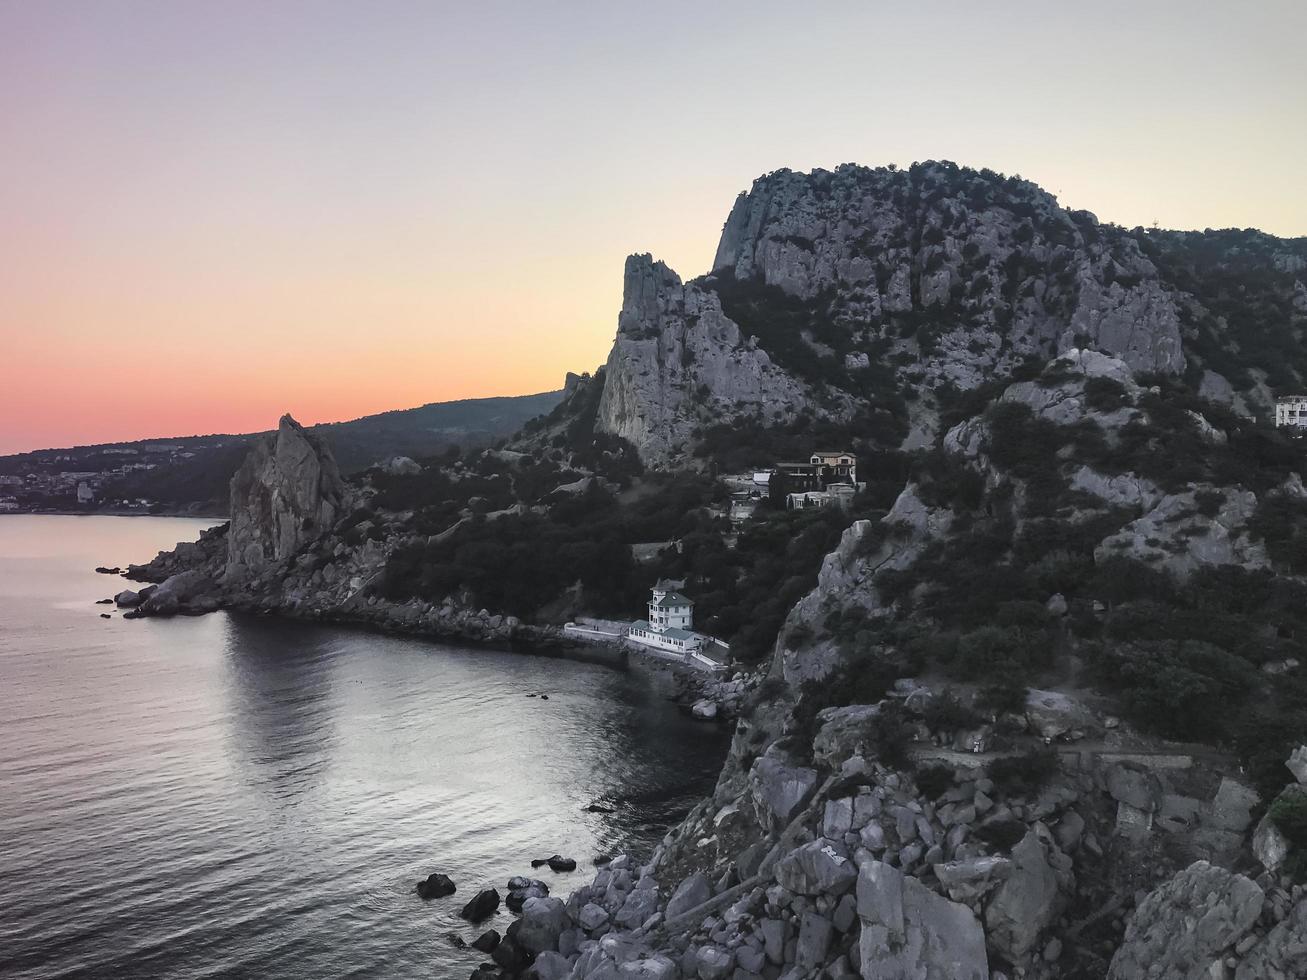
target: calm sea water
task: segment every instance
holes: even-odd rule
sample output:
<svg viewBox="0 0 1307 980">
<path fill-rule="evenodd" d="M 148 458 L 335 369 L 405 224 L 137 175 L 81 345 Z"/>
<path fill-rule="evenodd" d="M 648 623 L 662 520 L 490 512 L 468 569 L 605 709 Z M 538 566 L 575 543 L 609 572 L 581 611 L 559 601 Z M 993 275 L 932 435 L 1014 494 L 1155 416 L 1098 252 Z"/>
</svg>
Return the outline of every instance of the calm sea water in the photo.
<svg viewBox="0 0 1307 980">
<path fill-rule="evenodd" d="M 628 847 L 646 853 L 670 824 L 711 787 L 727 747 L 723 731 L 688 720 L 638 678 L 596 665 L 449 646 L 221 613 L 200 618 L 126 621 L 93 603 L 127 584 L 92 568 L 143 560 L 180 539 L 193 539 L 207 522 L 160 518 L 0 516 L 0 975 L 7 977 L 465 977 L 483 957 L 451 947 L 446 933 L 478 934 L 455 914 L 476 889 L 530 871 L 529 859 L 561 851 L 581 862 L 571 876 L 539 872 L 560 896 L 589 878 L 593 856 Z M 423 904 L 412 891 L 415 879 L 439 869 L 460 885 L 455 898 Z M 612 815 L 584 812 L 596 800 L 616 807 Z"/>
</svg>

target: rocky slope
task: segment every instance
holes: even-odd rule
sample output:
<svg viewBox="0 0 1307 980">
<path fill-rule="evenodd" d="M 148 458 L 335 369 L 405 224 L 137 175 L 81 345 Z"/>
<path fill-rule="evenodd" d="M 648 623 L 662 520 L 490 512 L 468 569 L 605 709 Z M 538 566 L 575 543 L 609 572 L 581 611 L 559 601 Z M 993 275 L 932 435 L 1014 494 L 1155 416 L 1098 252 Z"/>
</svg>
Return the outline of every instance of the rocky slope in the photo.
<svg viewBox="0 0 1307 980">
<path fill-rule="evenodd" d="M 1307 506 L 1301 446 L 1248 417 L 1282 381 L 1304 381 L 1301 242 L 1122 231 L 1063 207 L 1031 183 L 928 163 L 905 170 L 852 168 L 762 177 L 730 213 L 712 274 L 688 283 L 646 255 L 629 259 L 618 334 L 606 366 L 593 377 L 571 378 L 563 402 L 503 449 L 439 465 L 395 464 L 342 487 L 327 456 L 291 423 L 247 463 L 234 487 L 234 525 L 185 556 L 163 556 L 141 574 L 170 575 L 140 606 L 147 614 L 225 604 L 484 638 L 550 639 L 546 613 L 565 616 L 630 572 L 636 542 L 721 592 L 756 569 L 729 563 L 755 529 L 768 544 L 788 615 L 755 678 L 718 786 L 646 861 L 618 857 L 567 900 L 537 895 L 479 976 L 714 978 L 959 977 L 1091 978 L 1296 976 L 1306 936 L 1307 799 L 1283 785 L 1285 755 L 1306 736 Z M 862 506 L 825 559 L 799 575 L 801 527 L 774 513 L 725 536 L 711 487 L 654 478 L 715 464 L 711 448 L 758 438 L 770 453 L 815 434 L 860 445 L 873 479 L 893 486 L 883 503 Z M 686 491 L 693 513 L 670 542 L 648 537 L 659 495 Z"/>
<path fill-rule="evenodd" d="M 717 295 L 695 283 L 686 284 L 664 264 L 644 254 L 627 259 L 618 335 L 606 366 L 606 378 L 598 408 L 597 428 L 633 443 L 648 462 L 665 460 L 686 454 L 699 427 L 724 415 L 759 414 L 775 422 L 789 421 L 814 399 L 810 387 L 775 365 L 767 353 L 723 313 Z"/>
<path fill-rule="evenodd" d="M 1090 212 L 1069 210 L 1032 183 L 939 162 L 903 169 L 848 166 L 805 174 L 781 171 L 762 177 L 736 203 L 725 225 L 711 274 L 687 283 L 646 256 L 628 262 L 625 301 L 607 370 L 599 428 L 632 442 L 647 462 L 660 465 L 684 456 L 704 426 L 757 417 L 775 425 L 807 411 L 841 421 L 856 417 L 871 395 L 911 416 L 905 447 L 922 447 L 936 430 L 941 388 L 969 390 L 1010 373 L 1028 357 L 1042 361 L 1075 346 L 1114 354 L 1134 372 L 1185 373 L 1208 394 L 1265 412 L 1271 395 L 1265 379 L 1301 386 L 1307 375 L 1298 340 L 1307 316 L 1307 289 L 1302 284 L 1307 242 L 1257 238 L 1254 246 L 1237 239 L 1218 249 L 1202 235 L 1135 231 L 1100 224 Z"/>
</svg>

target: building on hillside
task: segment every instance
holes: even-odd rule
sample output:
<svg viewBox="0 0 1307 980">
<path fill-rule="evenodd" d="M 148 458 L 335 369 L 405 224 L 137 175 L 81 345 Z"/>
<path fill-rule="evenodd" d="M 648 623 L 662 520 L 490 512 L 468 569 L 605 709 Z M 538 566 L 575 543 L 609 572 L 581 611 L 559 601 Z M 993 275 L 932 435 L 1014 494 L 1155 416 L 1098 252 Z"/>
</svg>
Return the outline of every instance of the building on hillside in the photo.
<svg viewBox="0 0 1307 980">
<path fill-rule="evenodd" d="M 758 500 L 755 496 L 745 495 L 736 495 L 732 497 L 728 518 L 732 525 L 738 525 L 746 522 L 754 516 L 758 505 Z"/>
<path fill-rule="evenodd" d="M 76 492 L 77 502 L 82 505 L 93 503 L 95 499 L 95 493 L 87 482 L 83 481 L 78 484 Z"/>
<path fill-rule="evenodd" d="M 778 503 L 787 494 L 823 490 L 831 484 L 849 484 L 857 486 L 857 456 L 845 451 L 814 451 L 805 462 L 779 462 L 774 470 L 775 478 L 769 482 L 771 494 Z"/>
<path fill-rule="evenodd" d="M 729 657 L 729 648 L 722 642 L 693 630 L 693 601 L 664 583 L 659 583 L 652 590 L 648 608 L 648 619 L 633 622 L 626 633 L 628 639 L 640 645 L 673 654 L 678 654 L 694 666 L 701 666 L 695 661 L 702 661 L 705 666 L 716 667 Z"/>
<path fill-rule="evenodd" d="M 811 464 L 816 467 L 823 484 L 836 483 L 856 484 L 857 457 L 846 451 L 815 451 L 810 458 Z"/>
<path fill-rule="evenodd" d="M 774 496 L 778 490 L 784 493 L 821 489 L 818 466 L 810 462 L 778 462 L 769 483 L 769 489 Z"/>
<path fill-rule="evenodd" d="M 786 494 L 786 509 L 804 509 L 818 507 L 836 506 L 845 510 L 850 509 L 857 490 L 855 485 L 847 483 L 829 484 L 824 490 Z"/>
<path fill-rule="evenodd" d="M 1275 415 L 1275 427 L 1288 427 L 1299 433 L 1307 432 L 1307 395 L 1289 395 L 1276 398 Z"/>
</svg>

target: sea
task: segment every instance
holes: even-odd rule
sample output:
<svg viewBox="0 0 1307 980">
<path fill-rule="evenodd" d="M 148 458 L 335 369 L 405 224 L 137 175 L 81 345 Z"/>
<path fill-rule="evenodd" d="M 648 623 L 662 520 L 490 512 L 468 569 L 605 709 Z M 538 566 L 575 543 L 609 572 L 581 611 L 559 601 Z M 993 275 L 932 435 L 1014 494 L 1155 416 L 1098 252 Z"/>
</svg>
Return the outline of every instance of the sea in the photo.
<svg viewBox="0 0 1307 980">
<path fill-rule="evenodd" d="M 714 783 L 730 740 L 726 728 L 690 719 L 646 678 L 606 665 L 433 642 L 226 612 L 200 617 L 130 620 L 98 601 L 134 584 L 93 568 L 145 561 L 214 522 L 179 518 L 0 515 L 0 978 L 231 978 L 466 977 L 486 957 L 454 943 L 511 923 L 508 911 L 474 928 L 456 914 L 475 892 L 521 874 L 542 878 L 560 898 L 590 880 L 597 857 L 627 851 L 642 858 Z M 414 883 L 435 870 L 450 874 L 459 889 L 452 898 L 423 902 Z M 578 860 L 575 873 L 532 872 L 530 861 L 558 853 Z"/>
</svg>

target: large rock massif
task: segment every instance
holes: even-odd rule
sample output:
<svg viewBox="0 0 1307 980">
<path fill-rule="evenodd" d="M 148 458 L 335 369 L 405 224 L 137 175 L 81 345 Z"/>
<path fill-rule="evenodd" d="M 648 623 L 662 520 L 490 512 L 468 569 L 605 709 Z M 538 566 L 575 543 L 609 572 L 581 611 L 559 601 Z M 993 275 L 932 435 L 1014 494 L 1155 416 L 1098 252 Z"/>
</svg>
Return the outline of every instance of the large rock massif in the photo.
<svg viewBox="0 0 1307 980">
<path fill-rule="evenodd" d="M 806 411 L 841 420 L 856 415 L 858 396 L 869 382 L 908 394 L 913 425 L 908 445 L 922 445 L 936 424 L 934 391 L 941 383 L 968 390 L 1011 370 L 1028 356 L 1044 360 L 1073 347 L 1091 347 L 1117 356 L 1133 371 L 1179 374 L 1190 362 L 1182 336 L 1182 323 L 1209 315 L 1200 302 L 1164 279 L 1135 236 L 1099 223 L 1089 212 L 1064 210 L 1052 196 L 1027 182 L 931 162 L 905 171 L 848 166 L 808 174 L 780 171 L 761 178 L 736 203 L 725 225 L 711 274 L 688 283 L 646 255 L 628 259 L 624 305 L 606 374 L 599 429 L 631 440 L 648 463 L 665 464 L 688 453 L 699 426 L 748 418 L 785 422 Z M 807 348 L 799 352 L 779 339 L 756 314 L 770 299 L 789 313 Z M 1208 371 L 1210 388 L 1233 400 L 1237 395 L 1223 375 Z"/>
<path fill-rule="evenodd" d="M 664 264 L 646 255 L 633 255 L 626 262 L 623 303 L 616 340 L 606 366 L 606 379 L 598 410 L 598 429 L 631 441 L 647 461 L 663 461 L 689 451 L 698 426 L 725 415 L 762 414 L 774 421 L 788 421 L 813 400 L 810 387 L 774 364 L 768 354 L 723 313 L 717 294 L 695 283 L 685 283 Z"/>
<path fill-rule="evenodd" d="M 448 559 L 439 549 L 462 529 L 577 509 L 607 487 L 595 461 L 633 451 L 654 470 L 701 465 L 693 454 L 712 430 L 828 423 L 852 440 L 874 428 L 876 451 L 917 450 L 907 486 L 849 526 L 785 621 L 759 676 L 734 682 L 733 699 L 752 691 L 717 786 L 644 862 L 621 855 L 565 900 L 521 892 L 521 918 L 477 977 L 781 980 L 892 977 L 907 980 L 1303 977 L 1307 896 L 1290 874 L 1302 857 L 1272 815 L 1298 805 L 1290 786 L 1260 821 L 1264 802 L 1230 756 L 1140 734 L 1113 700 L 1076 683 L 1091 654 L 1124 671 L 1146 661 L 1177 683 L 1144 705 L 1169 710 L 1168 694 L 1207 696 L 1206 681 L 1169 639 L 1148 631 L 1169 592 L 1217 571 L 1254 593 L 1279 570 L 1267 528 L 1307 497 L 1287 451 L 1251 479 L 1261 445 L 1244 414 L 1266 404 L 1272 375 L 1307 383 L 1293 358 L 1259 362 L 1260 325 L 1223 345 L 1217 341 L 1239 310 L 1212 281 L 1247 259 L 1274 271 L 1246 281 L 1290 334 L 1307 321 L 1298 244 L 1249 238 L 1214 262 L 1211 239 L 1124 231 L 1068 209 L 1029 182 L 931 163 L 907 170 L 854 168 L 763 176 L 730 212 L 711 274 L 687 282 L 645 254 L 628 259 L 618 335 L 602 373 L 570 380 L 562 404 L 507 448 L 437 469 L 402 461 L 353 486 L 343 485 L 328 454 L 290 419 L 254 451 L 233 484 L 233 523 L 182 556 L 163 555 L 140 573 L 163 581 L 155 596 L 133 595 L 145 615 L 222 604 L 486 639 L 547 639 L 551 631 L 485 607 L 456 582 L 443 599 L 388 602 L 379 585 L 396 550 Z M 1228 655 L 1216 630 L 1197 645 L 1193 663 L 1218 671 L 1218 695 L 1251 691 L 1300 666 L 1294 657 Z M 1094 588 L 1128 607 L 1132 596 L 1090 574 L 1117 561 L 1154 591 L 1128 632 Z M 376 504 L 377 489 L 428 480 L 441 523 Z M 1013 584 L 979 614 L 966 603 L 993 582 Z M 969 666 L 956 692 L 924 670 Z M 1046 689 L 1027 691 L 1031 674 L 1057 662 Z M 1252 637 L 1270 651 L 1284 639 L 1257 624 Z M 1016 672 L 1016 690 L 984 691 L 988 684 Z M 1290 760 L 1290 773 L 1307 777 L 1307 749 Z M 962 587 L 946 579 L 961 566 L 976 572 Z M 535 480 L 544 492 L 510 496 Z"/>
<path fill-rule="evenodd" d="M 347 492 L 334 459 L 322 441 L 297 423 L 290 415 L 282 416 L 276 433 L 256 440 L 245 461 L 235 475 L 231 485 L 231 521 L 225 577 L 230 581 L 247 579 L 296 556 L 301 549 L 330 530 L 346 508 Z"/>
</svg>

